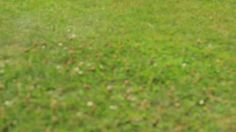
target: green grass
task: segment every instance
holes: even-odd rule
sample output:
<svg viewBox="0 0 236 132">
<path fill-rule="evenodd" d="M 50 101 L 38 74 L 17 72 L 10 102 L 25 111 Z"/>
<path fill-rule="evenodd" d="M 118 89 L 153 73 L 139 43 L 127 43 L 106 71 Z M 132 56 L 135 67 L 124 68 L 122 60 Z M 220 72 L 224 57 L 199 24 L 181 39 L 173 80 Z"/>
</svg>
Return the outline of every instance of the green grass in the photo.
<svg viewBox="0 0 236 132">
<path fill-rule="evenodd" d="M 97 132 L 101 131 L 122 132 L 157 132 L 232 132 L 236 131 L 236 9 L 236 0 L 124 0 L 0 0 L 0 129 L 4 132 L 41 132 L 92 131 Z"/>
</svg>

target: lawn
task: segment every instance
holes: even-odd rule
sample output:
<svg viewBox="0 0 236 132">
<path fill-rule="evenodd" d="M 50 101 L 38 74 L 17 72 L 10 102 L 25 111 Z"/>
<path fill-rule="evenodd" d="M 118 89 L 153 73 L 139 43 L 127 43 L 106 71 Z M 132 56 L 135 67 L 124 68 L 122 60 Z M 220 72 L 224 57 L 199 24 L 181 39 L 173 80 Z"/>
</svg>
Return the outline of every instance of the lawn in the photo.
<svg viewBox="0 0 236 132">
<path fill-rule="evenodd" d="M 7 132 L 146 132 L 236 132 L 236 0 L 230 0 L 90 0 L 0 0 L 0 131 Z"/>
</svg>

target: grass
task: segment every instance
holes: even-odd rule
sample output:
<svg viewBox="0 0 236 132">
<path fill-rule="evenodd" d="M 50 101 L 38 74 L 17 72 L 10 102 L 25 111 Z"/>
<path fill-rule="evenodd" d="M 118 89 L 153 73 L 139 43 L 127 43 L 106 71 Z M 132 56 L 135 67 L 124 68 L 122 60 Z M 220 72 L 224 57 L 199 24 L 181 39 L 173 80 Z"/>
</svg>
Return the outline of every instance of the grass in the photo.
<svg viewBox="0 0 236 132">
<path fill-rule="evenodd" d="M 236 131 L 236 51 L 236 2 L 232 0 L 217 1 L 209 0 L 102 0 L 57 0 L 0 0 L 0 128 L 3 132 L 50 131 L 60 132 L 67 131 L 142 131 L 152 132 L 156 131 L 171 132 L 231 132 Z"/>
</svg>

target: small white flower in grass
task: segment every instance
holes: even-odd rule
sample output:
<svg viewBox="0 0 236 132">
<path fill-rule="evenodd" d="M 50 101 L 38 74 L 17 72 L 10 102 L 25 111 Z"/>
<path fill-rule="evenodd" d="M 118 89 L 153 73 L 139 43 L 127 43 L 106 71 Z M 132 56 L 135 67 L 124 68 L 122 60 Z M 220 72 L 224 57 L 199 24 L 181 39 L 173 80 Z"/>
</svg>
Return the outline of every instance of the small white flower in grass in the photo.
<svg viewBox="0 0 236 132">
<path fill-rule="evenodd" d="M 63 43 L 58 43 L 58 47 L 59 45 L 60 47 L 63 46 Z"/>
<path fill-rule="evenodd" d="M 78 73 L 80 75 L 84 74 L 83 73 L 83 72 L 79 67 L 75 67 L 74 70 L 74 72 Z"/>
<path fill-rule="evenodd" d="M 57 70 L 60 70 L 62 68 L 60 67 L 62 66 L 58 65 L 56 67 Z"/>
<path fill-rule="evenodd" d="M 182 63 L 182 68 L 184 68 L 188 65 L 186 63 Z"/>
<path fill-rule="evenodd" d="M 73 33 L 74 34 L 70 34 L 68 37 L 68 39 L 72 40 L 76 39 L 77 35 Z"/>
<path fill-rule="evenodd" d="M 100 63 L 99 67 L 102 71 L 104 68 L 105 67 L 101 64 Z"/>
<path fill-rule="evenodd" d="M 69 27 L 67 30 L 67 32 L 71 32 L 72 31 Z"/>
<path fill-rule="evenodd" d="M 109 108 L 112 110 L 117 110 L 118 108 L 119 107 L 115 105 L 111 105 Z"/>
<path fill-rule="evenodd" d="M 13 102 L 11 101 L 6 101 L 4 102 L 5 106 L 9 106 L 8 107 L 12 106 Z"/>
<path fill-rule="evenodd" d="M 203 99 L 199 101 L 199 105 L 204 105 L 205 103 L 205 101 Z"/>
<path fill-rule="evenodd" d="M 79 67 L 75 67 L 74 70 L 76 72 L 77 72 L 81 69 Z"/>
<path fill-rule="evenodd" d="M 107 89 L 108 91 L 112 91 L 113 90 L 113 86 L 109 85 L 108 84 Z"/>
<path fill-rule="evenodd" d="M 46 47 L 46 45 L 44 45 L 40 48 L 45 49 Z"/>
<path fill-rule="evenodd" d="M 88 107 L 90 107 L 94 106 L 94 103 L 92 101 L 88 101 L 87 104 Z"/>
<path fill-rule="evenodd" d="M 78 73 L 79 75 L 83 75 L 84 72 L 83 71 L 79 71 Z"/>
</svg>

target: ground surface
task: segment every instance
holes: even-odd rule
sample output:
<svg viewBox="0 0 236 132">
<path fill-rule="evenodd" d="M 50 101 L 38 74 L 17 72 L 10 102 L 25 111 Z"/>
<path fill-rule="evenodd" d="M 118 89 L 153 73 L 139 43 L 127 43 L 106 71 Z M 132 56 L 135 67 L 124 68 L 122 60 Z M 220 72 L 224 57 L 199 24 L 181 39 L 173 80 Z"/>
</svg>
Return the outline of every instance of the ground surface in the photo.
<svg viewBox="0 0 236 132">
<path fill-rule="evenodd" d="M 234 0 L 224 0 L 220 1 L 212 0 L 76 0 L 0 0 L 0 129 L 4 132 L 11 131 L 15 132 L 68 131 L 118 131 L 141 131 L 154 132 L 158 131 L 169 132 L 193 132 L 197 131 L 206 132 L 236 132 L 236 1 Z"/>
</svg>

